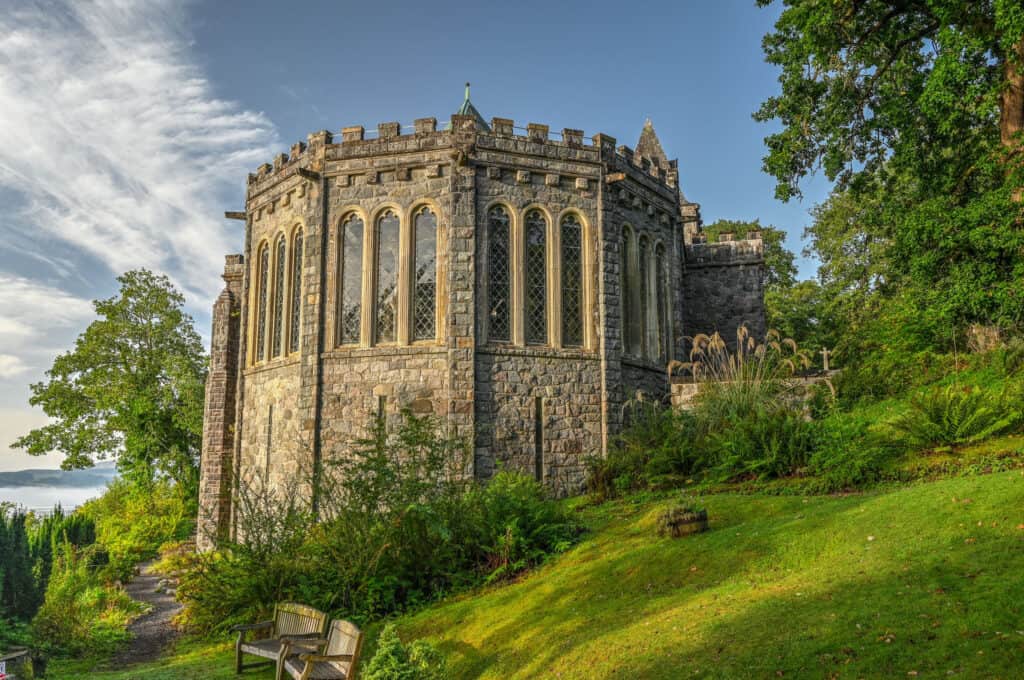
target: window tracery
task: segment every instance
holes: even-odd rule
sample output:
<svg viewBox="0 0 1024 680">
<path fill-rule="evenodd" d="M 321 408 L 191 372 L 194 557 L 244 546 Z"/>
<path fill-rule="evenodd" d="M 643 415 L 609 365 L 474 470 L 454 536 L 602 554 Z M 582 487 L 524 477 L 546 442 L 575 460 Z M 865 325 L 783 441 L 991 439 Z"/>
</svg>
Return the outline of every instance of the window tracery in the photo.
<svg viewBox="0 0 1024 680">
<path fill-rule="evenodd" d="M 527 344 L 547 344 L 547 270 L 546 261 L 547 245 L 546 240 L 547 220 L 540 210 L 532 210 L 527 215 L 524 222 L 525 228 L 525 261 L 524 265 L 525 281 L 525 308 L 524 312 L 525 338 Z"/>
</svg>

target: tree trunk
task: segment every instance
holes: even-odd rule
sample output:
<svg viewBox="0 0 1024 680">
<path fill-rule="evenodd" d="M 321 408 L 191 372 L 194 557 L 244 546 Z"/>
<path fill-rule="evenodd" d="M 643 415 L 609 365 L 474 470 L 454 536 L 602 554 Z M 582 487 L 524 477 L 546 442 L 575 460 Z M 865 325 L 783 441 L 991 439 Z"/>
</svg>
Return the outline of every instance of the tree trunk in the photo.
<svg viewBox="0 0 1024 680">
<path fill-rule="evenodd" d="M 1000 140 L 1010 153 L 1010 169 L 1013 169 L 1022 162 L 1021 154 L 1023 141 L 1020 136 L 1024 130 L 1024 37 L 1014 47 L 1014 54 L 1005 59 L 1004 66 L 1006 84 L 1001 96 L 1000 107 Z M 1024 187 L 1017 189 L 1013 195 L 1015 202 L 1024 201 Z"/>
</svg>

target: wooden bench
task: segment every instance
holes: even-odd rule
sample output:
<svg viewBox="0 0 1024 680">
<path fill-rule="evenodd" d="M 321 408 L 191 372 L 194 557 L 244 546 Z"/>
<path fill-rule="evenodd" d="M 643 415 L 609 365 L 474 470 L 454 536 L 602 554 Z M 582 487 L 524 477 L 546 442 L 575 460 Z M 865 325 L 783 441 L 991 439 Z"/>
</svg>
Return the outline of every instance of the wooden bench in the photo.
<svg viewBox="0 0 1024 680">
<path fill-rule="evenodd" d="M 0 655 L 0 678 L 4 678 L 7 680 L 17 680 L 22 673 L 25 677 L 31 677 L 31 673 L 25 673 L 31 662 L 28 649 L 19 647 L 13 648 L 8 652 Z"/>
<path fill-rule="evenodd" d="M 319 639 L 323 637 L 327 620 L 326 614 L 314 608 L 295 603 L 280 603 L 276 605 L 273 619 L 257 623 L 233 626 L 231 630 L 238 633 L 236 644 L 236 673 L 241 673 L 244 667 L 242 662 L 243 654 L 249 654 L 269 660 L 277 666 L 277 679 L 282 678 L 283 664 L 290 644 L 303 639 Z M 255 639 L 246 640 L 246 633 L 251 633 Z"/>
<path fill-rule="evenodd" d="M 364 635 L 354 624 L 343 620 L 334 620 L 330 625 L 327 638 L 316 640 L 295 640 L 287 639 L 288 648 L 285 653 L 284 670 L 295 680 L 352 680 L 356 675 Z M 318 650 L 317 653 L 309 653 L 310 649 Z"/>
</svg>

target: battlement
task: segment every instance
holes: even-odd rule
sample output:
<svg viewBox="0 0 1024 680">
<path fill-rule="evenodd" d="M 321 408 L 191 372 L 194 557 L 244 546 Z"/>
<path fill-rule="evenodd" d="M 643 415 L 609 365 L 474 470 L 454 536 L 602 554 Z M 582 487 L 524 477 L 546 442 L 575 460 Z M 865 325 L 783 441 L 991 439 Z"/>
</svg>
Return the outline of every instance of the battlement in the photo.
<svg viewBox="0 0 1024 680">
<path fill-rule="evenodd" d="M 375 131 L 360 125 L 343 126 L 337 134 L 324 130 L 309 135 L 308 143 L 298 142 L 292 146 L 289 153 L 278 154 L 271 163 L 264 163 L 248 176 L 248 195 L 260 193 L 271 184 L 296 174 L 296 169 L 302 167 L 317 171 L 322 170 L 321 163 L 308 157 L 312 149 L 317 149 L 316 157 L 332 160 L 448 148 L 454 145 L 458 135 L 460 148 L 467 144 L 524 154 L 605 164 L 609 171 L 623 171 L 633 179 L 672 192 L 678 191 L 678 162 L 660 157 L 648 156 L 625 146 L 616 147 L 614 138 L 604 134 L 587 137 L 582 129 L 565 128 L 555 133 L 545 124 L 530 122 L 523 128 L 510 119 L 493 117 L 489 125 L 472 116 L 453 114 L 449 122 L 439 129 L 438 119 L 431 117 L 415 119 L 410 126 L 394 121 L 377 123 Z M 466 140 L 467 135 L 474 135 L 476 140 Z"/>
<path fill-rule="evenodd" d="M 688 268 L 753 264 L 761 264 L 764 260 L 764 247 L 760 232 L 752 231 L 747 234 L 745 239 L 735 241 L 733 233 L 723 233 L 719 235 L 719 241 L 714 243 L 705 242 L 705 234 L 695 234 L 693 243 L 685 244 L 685 260 Z"/>
</svg>

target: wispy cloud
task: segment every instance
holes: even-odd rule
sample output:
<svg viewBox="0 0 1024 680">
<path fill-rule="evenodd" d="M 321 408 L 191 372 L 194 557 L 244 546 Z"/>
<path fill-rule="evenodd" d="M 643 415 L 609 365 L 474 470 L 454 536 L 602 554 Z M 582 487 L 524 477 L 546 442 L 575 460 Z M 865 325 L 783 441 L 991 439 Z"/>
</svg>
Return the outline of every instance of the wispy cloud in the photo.
<svg viewBox="0 0 1024 680">
<path fill-rule="evenodd" d="M 201 317 L 219 290 L 224 254 L 241 248 L 239 225 L 222 220 L 223 210 L 236 208 L 243 195 L 245 174 L 280 149 L 275 127 L 266 116 L 219 97 L 194 56 L 186 25 L 188 4 L 173 0 L 8 0 L 0 13 L 0 196 L 5 207 L 0 219 L 0 409 L 7 409 L 0 430 L 0 451 L 26 423 L 36 424 L 45 416 L 25 406 L 28 382 L 39 378 L 56 353 L 67 350 L 93 314 L 89 300 L 111 294 L 114 274 L 144 266 L 168 274 L 186 295 L 193 310 Z"/>
<path fill-rule="evenodd" d="M 21 196 L 21 208 L 4 229 L 32 230 L 42 238 L 61 240 L 104 263 L 114 273 L 141 265 L 167 272 L 194 299 L 209 299 L 217 292 L 223 253 L 239 248 L 239 234 L 220 217 L 228 200 L 239 198 L 245 172 L 269 158 L 278 146 L 273 126 L 262 113 L 243 110 L 237 104 L 217 98 L 209 81 L 190 58 L 180 1 L 76 0 L 72 2 L 26 3 L 0 14 L 0 183 Z"/>
</svg>

